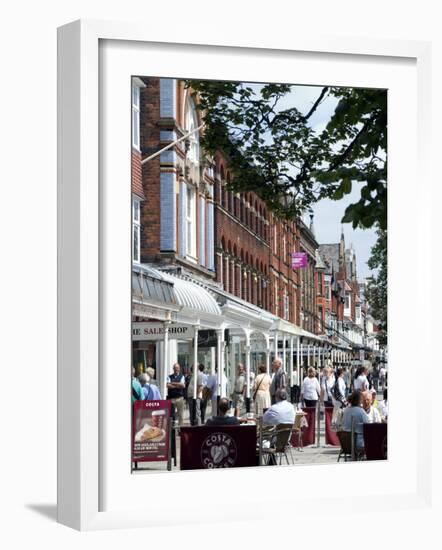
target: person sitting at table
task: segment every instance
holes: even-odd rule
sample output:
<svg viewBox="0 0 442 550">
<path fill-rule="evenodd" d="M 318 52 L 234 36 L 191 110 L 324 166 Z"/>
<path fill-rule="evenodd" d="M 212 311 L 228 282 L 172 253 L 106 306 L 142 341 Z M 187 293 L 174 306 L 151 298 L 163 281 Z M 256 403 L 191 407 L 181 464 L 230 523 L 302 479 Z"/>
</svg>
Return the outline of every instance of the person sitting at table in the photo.
<svg viewBox="0 0 442 550">
<path fill-rule="evenodd" d="M 356 435 L 356 446 L 358 450 L 364 450 L 363 424 L 369 423 L 369 419 L 365 411 L 361 406 L 361 392 L 358 390 L 354 390 L 352 394 L 349 396 L 348 401 L 350 406 L 344 409 L 343 418 L 343 425 L 342 429 L 345 431 L 352 432 L 352 424 L 354 427 L 354 431 Z"/>
<path fill-rule="evenodd" d="M 293 424 L 295 419 L 295 410 L 292 404 L 287 401 L 287 391 L 283 387 L 276 390 L 275 397 L 276 403 L 269 408 L 264 414 L 262 420 L 264 425 L 275 425 L 283 423 L 289 423 Z"/>
<path fill-rule="evenodd" d="M 362 406 L 367 415 L 369 419 L 369 423 L 381 423 L 381 417 L 378 409 L 373 406 L 373 399 L 371 391 L 365 391 L 361 393 L 362 399 Z"/>
<path fill-rule="evenodd" d="M 229 400 L 226 398 L 221 398 L 219 402 L 219 407 L 218 405 L 219 413 L 217 416 L 213 416 L 207 420 L 206 425 L 208 426 L 231 425 L 238 425 L 241 423 L 237 417 L 227 415 L 229 408 Z"/>
</svg>

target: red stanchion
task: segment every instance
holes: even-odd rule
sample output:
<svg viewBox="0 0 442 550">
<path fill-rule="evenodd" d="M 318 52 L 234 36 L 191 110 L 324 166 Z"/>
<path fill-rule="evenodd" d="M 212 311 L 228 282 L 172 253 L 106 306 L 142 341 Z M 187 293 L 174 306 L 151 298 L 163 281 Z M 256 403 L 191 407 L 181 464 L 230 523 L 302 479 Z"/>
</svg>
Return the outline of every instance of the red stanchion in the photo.
<svg viewBox="0 0 442 550">
<path fill-rule="evenodd" d="M 292 433 L 291 439 L 291 443 L 293 447 L 303 446 L 302 447 L 315 444 L 316 430 L 316 407 L 307 407 L 302 409 L 306 414 L 306 420 L 308 425 L 303 427 L 301 430 L 302 432 L 302 440 L 303 441 L 299 442 L 299 433 Z M 301 445 L 298 444 L 301 443 Z"/>
<path fill-rule="evenodd" d="M 333 414 L 334 407 L 325 407 L 325 444 L 336 446 L 340 447 L 340 443 L 336 433 L 331 427 Z"/>
</svg>

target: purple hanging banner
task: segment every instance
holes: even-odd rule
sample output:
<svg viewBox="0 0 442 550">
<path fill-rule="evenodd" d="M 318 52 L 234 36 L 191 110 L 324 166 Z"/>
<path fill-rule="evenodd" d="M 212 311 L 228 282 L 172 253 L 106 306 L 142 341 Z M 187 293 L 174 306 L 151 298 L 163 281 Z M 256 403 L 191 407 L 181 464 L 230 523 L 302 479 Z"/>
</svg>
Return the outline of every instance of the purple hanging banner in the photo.
<svg viewBox="0 0 442 550">
<path fill-rule="evenodd" d="M 305 268 L 308 264 L 308 260 L 307 253 L 303 252 L 296 252 L 292 253 L 292 269 Z"/>
</svg>

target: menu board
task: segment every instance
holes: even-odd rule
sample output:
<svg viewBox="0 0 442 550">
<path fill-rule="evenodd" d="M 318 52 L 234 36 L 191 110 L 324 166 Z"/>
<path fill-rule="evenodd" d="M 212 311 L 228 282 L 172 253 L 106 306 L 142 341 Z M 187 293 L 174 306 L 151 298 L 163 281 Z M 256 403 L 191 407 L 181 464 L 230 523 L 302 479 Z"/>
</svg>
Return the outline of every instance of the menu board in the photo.
<svg viewBox="0 0 442 550">
<path fill-rule="evenodd" d="M 148 461 L 167 461 L 169 456 L 170 448 L 171 408 L 171 403 L 167 400 L 147 400 L 145 401 L 135 401 L 133 411 L 133 443 L 132 458 L 133 462 Z"/>
</svg>

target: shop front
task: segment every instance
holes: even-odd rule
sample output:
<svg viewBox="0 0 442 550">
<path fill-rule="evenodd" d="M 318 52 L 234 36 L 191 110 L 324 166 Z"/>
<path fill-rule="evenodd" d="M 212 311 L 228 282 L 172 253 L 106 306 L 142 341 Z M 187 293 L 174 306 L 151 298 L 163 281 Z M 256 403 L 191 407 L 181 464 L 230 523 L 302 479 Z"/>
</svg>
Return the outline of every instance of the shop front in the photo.
<svg viewBox="0 0 442 550">
<path fill-rule="evenodd" d="M 156 381 L 163 399 L 167 394 L 167 377 L 172 371 L 172 364 L 179 362 L 184 372 L 197 368 L 198 364 L 203 363 L 207 370 L 214 373 L 217 361 L 218 347 L 222 344 L 218 333 L 224 324 L 221 312 L 214 298 L 203 288 L 193 282 L 143 265 L 137 271 L 166 283 L 169 292 L 162 295 L 161 312 L 155 311 L 155 316 L 152 315 L 152 304 L 154 287 L 148 287 L 149 295 L 144 294 L 140 303 L 133 307 L 132 339 L 133 360 L 142 362 L 144 368 L 153 367 Z M 173 304 L 173 311 L 169 310 Z M 158 299 L 158 287 L 156 295 Z"/>
</svg>

